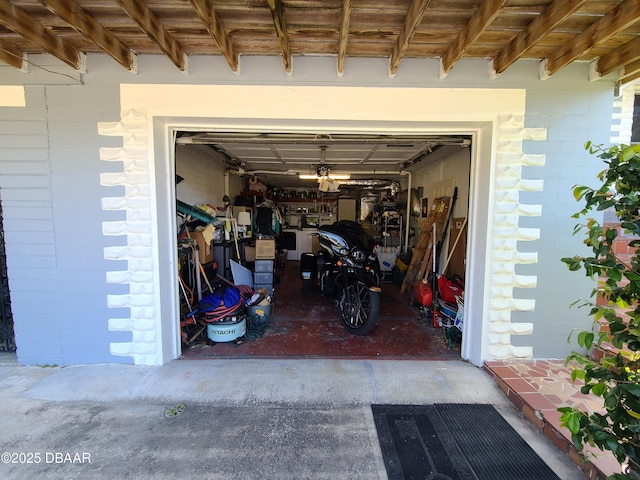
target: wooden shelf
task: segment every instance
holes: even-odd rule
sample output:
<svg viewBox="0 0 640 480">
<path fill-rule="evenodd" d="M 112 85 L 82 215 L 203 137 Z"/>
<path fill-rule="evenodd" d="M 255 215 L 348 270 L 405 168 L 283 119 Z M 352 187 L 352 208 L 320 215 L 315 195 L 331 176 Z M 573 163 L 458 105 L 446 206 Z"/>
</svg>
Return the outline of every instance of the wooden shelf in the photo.
<svg viewBox="0 0 640 480">
<path fill-rule="evenodd" d="M 273 200 L 275 201 L 276 199 L 271 192 L 268 191 L 266 192 L 241 191 L 241 196 L 252 197 L 256 197 L 262 199 L 266 198 L 267 199 Z"/>
<path fill-rule="evenodd" d="M 329 196 L 322 196 L 314 198 L 283 197 L 279 196 L 274 196 L 272 192 L 262 192 L 242 191 L 240 195 L 247 197 L 255 197 L 261 199 L 265 198 L 276 202 L 283 203 L 312 203 L 337 202 L 337 196 L 327 197 Z"/>
<path fill-rule="evenodd" d="M 313 203 L 336 202 L 338 197 L 329 197 L 307 198 L 281 197 L 278 197 L 277 200 L 278 203 Z"/>
</svg>

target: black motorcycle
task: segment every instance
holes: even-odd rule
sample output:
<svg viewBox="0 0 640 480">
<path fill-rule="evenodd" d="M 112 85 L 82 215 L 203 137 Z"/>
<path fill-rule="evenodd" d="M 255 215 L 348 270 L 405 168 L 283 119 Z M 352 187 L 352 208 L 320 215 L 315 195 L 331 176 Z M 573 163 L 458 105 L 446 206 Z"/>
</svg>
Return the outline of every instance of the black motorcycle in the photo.
<svg viewBox="0 0 640 480">
<path fill-rule="evenodd" d="M 349 332 L 355 335 L 366 335 L 371 331 L 377 322 L 380 306 L 380 267 L 374 251 L 375 242 L 371 236 L 367 234 L 362 226 L 356 222 L 343 220 L 330 225 L 320 226 L 317 233 L 320 245 L 323 249 L 317 256 L 319 282 L 322 293 L 327 296 L 336 300 L 342 323 Z"/>
</svg>

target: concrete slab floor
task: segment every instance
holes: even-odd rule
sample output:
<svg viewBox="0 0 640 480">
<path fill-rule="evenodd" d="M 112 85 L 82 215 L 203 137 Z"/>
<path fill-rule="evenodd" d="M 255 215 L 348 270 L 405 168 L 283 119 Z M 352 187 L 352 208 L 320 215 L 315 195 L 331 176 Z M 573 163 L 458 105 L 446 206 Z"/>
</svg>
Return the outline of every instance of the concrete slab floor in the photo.
<svg viewBox="0 0 640 480">
<path fill-rule="evenodd" d="M 480 369 L 463 361 L 309 360 L 228 360 L 177 360 L 161 367 L 142 367 L 127 365 L 95 365 L 47 368 L 2 364 L 0 368 L 0 399 L 6 412 L 0 421 L 0 478 L 22 479 L 183 478 L 234 479 L 387 479 L 370 408 L 371 404 L 491 403 L 562 479 L 581 479 L 583 474 L 544 437 L 523 418 L 492 379 Z M 164 413 L 180 404 L 184 405 L 184 412 L 169 419 Z"/>
</svg>

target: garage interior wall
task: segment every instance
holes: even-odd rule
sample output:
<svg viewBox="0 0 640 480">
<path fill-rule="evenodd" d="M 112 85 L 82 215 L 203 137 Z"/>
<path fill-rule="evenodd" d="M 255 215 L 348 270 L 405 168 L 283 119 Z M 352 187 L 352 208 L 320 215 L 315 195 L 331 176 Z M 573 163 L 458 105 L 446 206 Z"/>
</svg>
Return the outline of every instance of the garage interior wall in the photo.
<svg viewBox="0 0 640 480">
<path fill-rule="evenodd" d="M 514 312 L 514 321 L 535 324 L 531 335 L 510 339 L 515 344 L 532 345 L 535 358 L 562 357 L 572 348 L 566 341 L 569 330 L 590 325 L 587 313 L 568 307 L 573 300 L 588 296 L 593 283 L 566 270 L 559 258 L 585 252 L 580 239 L 572 236 L 573 224 L 570 217 L 577 208 L 571 193 L 571 185 L 590 182 L 601 167 L 581 149 L 586 140 L 607 144 L 609 139 L 613 96 L 612 81 L 588 82 L 588 64 L 573 64 L 544 82 L 537 80 L 538 62 L 518 62 L 496 80 L 490 80 L 483 61 L 461 61 L 445 80 L 438 79 L 438 62 L 406 59 L 394 80 L 387 77 L 388 64 L 385 60 L 361 59 L 350 61 L 342 78 L 336 78 L 334 58 L 296 58 L 293 78 L 283 74 L 279 58 L 243 58 L 242 75 L 236 76 L 227 70 L 223 59 L 212 57 L 192 58 L 189 77 L 170 69 L 165 58 L 139 56 L 139 76 L 118 70 L 106 56 L 88 55 L 88 74 L 75 72 L 47 56 L 34 56 L 31 60 L 65 75 L 35 69 L 27 75 L 6 66 L 0 67 L 0 84 L 25 86 L 26 107 L 0 107 L 0 194 L 4 212 L 6 248 L 19 362 L 24 364 L 133 363 L 132 355 L 114 355 L 109 346 L 133 341 L 133 331 L 109 329 L 109 323 L 131 315 L 130 308 L 108 305 L 108 297 L 132 295 L 129 284 L 107 282 L 107 273 L 116 270 L 126 271 L 128 262 L 136 262 L 134 249 L 130 260 L 105 258 L 105 251 L 128 249 L 119 235 L 104 235 L 103 222 L 127 222 L 127 211 L 103 208 L 106 199 L 124 195 L 125 187 L 100 183 L 105 174 L 121 175 L 122 161 L 104 161 L 105 149 L 123 148 L 122 132 L 100 133 L 97 126 L 125 120 L 133 113 L 120 109 L 120 86 L 124 83 L 194 85 L 224 84 L 245 85 L 310 85 L 376 87 L 526 89 L 526 127 L 548 129 L 544 141 L 521 141 L 524 153 L 545 156 L 544 167 L 524 167 L 525 179 L 544 181 L 544 191 L 520 192 L 521 202 L 542 205 L 541 217 L 520 217 L 520 227 L 540 229 L 540 239 L 522 244 L 522 249 L 538 252 L 538 264 L 518 266 L 518 274 L 539 276 L 535 289 L 522 289 L 517 294 L 537 300 L 535 312 Z M 137 213 L 142 223 L 148 213 L 143 206 Z M 150 310 L 144 313 L 154 319 L 162 312 Z M 141 248 L 146 248 L 146 234 L 140 236 Z M 151 329 L 146 335 L 151 338 L 161 333 Z"/>
<path fill-rule="evenodd" d="M 226 194 L 225 187 L 225 175 L 223 163 L 216 160 L 216 155 L 211 149 L 203 145 L 197 145 L 187 149 L 176 147 L 176 174 L 184 178 L 176 186 L 176 198 L 190 205 L 198 205 L 209 204 L 220 208 L 223 203 L 222 197 Z M 239 192 L 241 181 L 237 176 L 232 176 L 228 180 L 230 193 Z"/>
<path fill-rule="evenodd" d="M 472 149 L 465 147 L 461 147 L 459 151 L 455 153 L 443 160 L 430 163 L 427 156 L 425 162 L 426 164 L 415 171 L 412 176 L 412 184 L 423 187 L 423 198 L 427 198 L 430 205 L 433 200 L 433 187 L 435 183 L 450 179 L 455 179 L 455 184 L 458 188 L 458 196 L 453 213 L 453 217 L 466 217 L 468 213 L 469 195 L 469 183 Z"/>
</svg>

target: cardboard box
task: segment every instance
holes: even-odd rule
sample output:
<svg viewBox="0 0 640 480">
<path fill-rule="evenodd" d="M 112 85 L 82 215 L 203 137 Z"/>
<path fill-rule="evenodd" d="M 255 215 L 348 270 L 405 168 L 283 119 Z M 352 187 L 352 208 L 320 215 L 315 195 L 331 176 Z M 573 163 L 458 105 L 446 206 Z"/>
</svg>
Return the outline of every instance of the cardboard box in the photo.
<svg viewBox="0 0 640 480">
<path fill-rule="evenodd" d="M 255 259 L 275 259 L 275 239 L 257 239 L 255 245 Z"/>
<path fill-rule="evenodd" d="M 458 275 L 465 279 L 466 264 L 467 228 L 464 217 L 460 218 L 452 218 L 451 225 L 449 247 L 450 262 L 446 273 L 448 277 Z M 453 248 L 456 240 L 461 230 L 463 230 L 454 251 Z"/>
<path fill-rule="evenodd" d="M 235 206 L 235 205 L 232 207 L 233 217 L 237 219 L 240 212 L 251 212 L 252 208 L 251 207 L 243 206 Z"/>
<path fill-rule="evenodd" d="M 208 263 L 213 261 L 214 257 L 212 243 L 206 243 L 203 234 L 200 232 L 190 232 L 189 235 L 196 243 L 198 247 L 199 261 L 202 264 Z"/>
<path fill-rule="evenodd" d="M 254 247 L 245 245 L 244 248 L 244 258 L 246 262 L 254 262 L 256 259 L 256 248 Z"/>
</svg>

